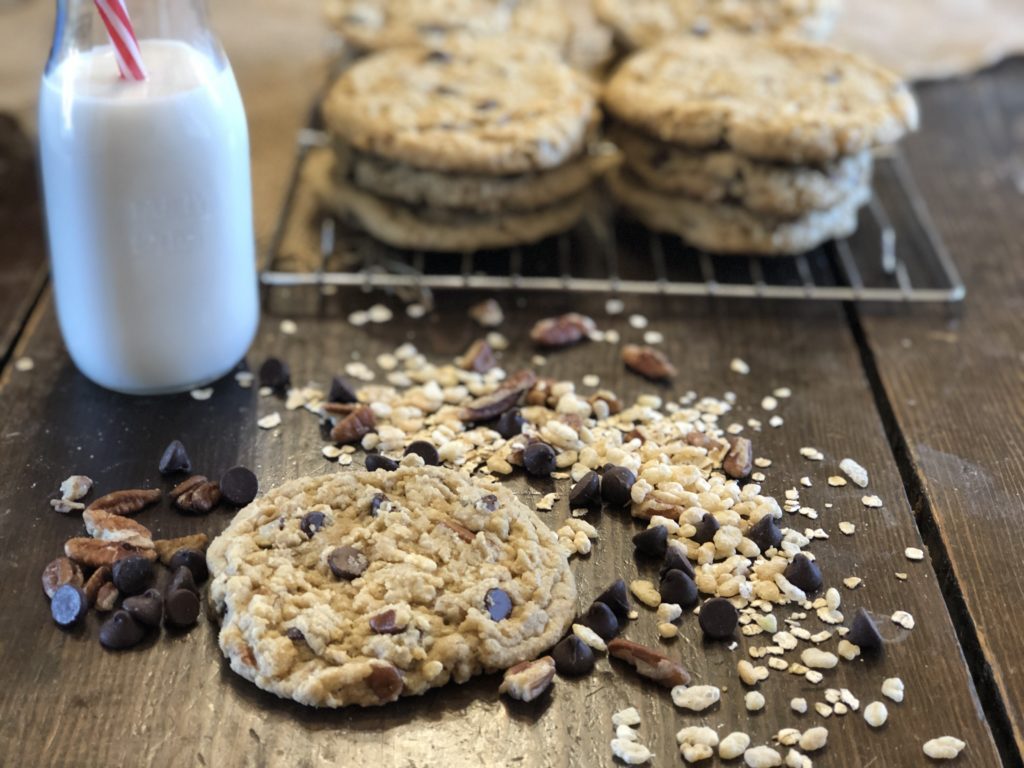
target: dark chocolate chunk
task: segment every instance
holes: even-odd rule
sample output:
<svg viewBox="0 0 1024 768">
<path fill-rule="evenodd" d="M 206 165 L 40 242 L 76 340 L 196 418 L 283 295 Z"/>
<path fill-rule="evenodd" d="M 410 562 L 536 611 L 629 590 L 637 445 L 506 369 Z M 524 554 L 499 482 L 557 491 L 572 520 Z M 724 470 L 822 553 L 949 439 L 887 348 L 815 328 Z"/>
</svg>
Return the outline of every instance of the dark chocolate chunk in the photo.
<svg viewBox="0 0 1024 768">
<path fill-rule="evenodd" d="M 55 591 L 51 603 L 51 614 L 55 622 L 62 627 L 70 627 L 78 623 L 88 612 L 89 604 L 88 599 L 81 588 L 72 584 L 64 584 Z"/>
<path fill-rule="evenodd" d="M 864 650 L 873 651 L 881 649 L 883 645 L 883 639 L 875 622 L 864 608 L 859 608 L 857 612 L 845 639 Z"/>
<path fill-rule="evenodd" d="M 367 558 L 360 552 L 351 546 L 342 546 L 334 549 L 328 556 L 328 564 L 333 574 L 339 579 L 352 580 L 362 575 L 368 567 Z"/>
<path fill-rule="evenodd" d="M 607 505 L 617 508 L 626 507 L 631 501 L 631 490 L 636 480 L 635 474 L 627 467 L 612 466 L 605 469 L 601 484 L 602 497 Z"/>
<path fill-rule="evenodd" d="M 647 529 L 635 535 L 632 540 L 637 554 L 662 560 L 667 552 L 668 530 L 665 526 L 659 525 Z"/>
<path fill-rule="evenodd" d="M 381 662 L 372 665 L 370 674 L 365 679 L 367 684 L 381 703 L 387 703 L 397 700 L 404 688 L 404 681 L 400 673 L 392 664 L 385 662 Z"/>
<path fill-rule="evenodd" d="M 707 638 L 715 640 L 724 640 L 732 637 L 737 627 L 739 617 L 737 609 L 725 598 L 711 598 L 702 604 L 699 615 L 699 623 L 704 634 Z"/>
<path fill-rule="evenodd" d="M 574 485 L 570 493 L 570 508 L 574 509 L 598 507 L 601 503 L 601 477 L 594 471 L 589 471 Z"/>
<path fill-rule="evenodd" d="M 696 530 L 692 538 L 696 543 L 702 544 L 714 541 L 715 533 L 720 529 L 720 525 L 715 517 L 709 513 L 705 513 L 700 520 L 695 526 Z"/>
<path fill-rule="evenodd" d="M 252 502 L 257 493 L 259 485 L 255 474 L 247 468 L 242 466 L 237 466 L 228 470 L 222 475 L 219 485 L 222 496 L 230 503 L 236 506 L 244 506 Z"/>
<path fill-rule="evenodd" d="M 691 579 L 695 577 L 695 571 L 692 564 L 687 557 L 682 547 L 669 545 L 659 574 L 663 577 L 669 570 L 678 570 L 688 575 Z"/>
<path fill-rule="evenodd" d="M 400 466 L 399 462 L 380 454 L 371 454 L 366 457 L 365 462 L 365 470 L 372 471 L 382 470 L 388 472 L 396 471 Z"/>
<path fill-rule="evenodd" d="M 398 634 L 404 631 L 404 627 L 396 625 L 396 613 L 393 609 L 389 609 L 379 614 L 372 616 L 369 620 L 369 624 L 372 630 L 379 634 Z"/>
<path fill-rule="evenodd" d="M 112 570 L 112 576 L 114 584 L 122 594 L 133 595 L 141 593 L 151 585 L 154 575 L 154 569 L 151 561 L 141 556 L 129 556 L 114 563 Z"/>
<path fill-rule="evenodd" d="M 259 369 L 258 376 L 260 385 L 280 391 L 286 389 L 290 383 L 290 371 L 288 366 L 278 358 L 272 357 L 266 359 Z"/>
<path fill-rule="evenodd" d="M 299 628 L 295 627 L 291 627 L 286 630 L 285 635 L 291 640 L 296 643 L 301 642 L 305 642 L 305 636 Z"/>
<path fill-rule="evenodd" d="M 202 583 L 207 580 L 209 573 L 205 555 L 198 550 L 183 548 L 174 553 L 169 563 L 169 568 L 175 573 L 179 567 L 186 567 L 191 573 L 196 583 Z"/>
<path fill-rule="evenodd" d="M 327 398 L 328 402 L 346 404 L 357 402 L 356 388 L 345 378 L 341 376 L 335 376 L 332 379 Z"/>
<path fill-rule="evenodd" d="M 494 429 L 506 440 L 522 433 L 525 421 L 519 409 L 514 408 L 501 414 L 496 421 Z"/>
<path fill-rule="evenodd" d="M 698 589 L 693 579 L 682 570 L 670 569 L 662 576 L 659 588 L 659 592 L 662 602 L 676 604 L 684 608 L 691 608 L 698 602 L 699 596 Z"/>
<path fill-rule="evenodd" d="M 148 589 L 144 594 L 126 598 L 123 602 L 122 607 L 127 612 L 140 624 L 149 627 L 159 627 L 163 617 L 163 597 L 157 589 Z"/>
<path fill-rule="evenodd" d="M 575 635 L 569 635 L 558 643 L 551 651 L 551 655 L 555 662 L 556 669 L 559 674 L 565 676 L 582 676 L 592 671 L 595 665 L 595 657 L 592 649 Z"/>
<path fill-rule="evenodd" d="M 405 455 L 415 454 L 420 456 L 426 465 L 431 466 L 436 466 L 440 465 L 440 458 L 437 449 L 429 442 L 420 440 L 412 442 L 405 450 Z"/>
<path fill-rule="evenodd" d="M 594 601 L 607 605 L 611 609 L 618 622 L 624 625 L 628 620 L 628 615 L 631 609 L 631 606 L 628 589 L 623 579 L 618 579 L 599 595 Z"/>
<path fill-rule="evenodd" d="M 192 467 L 190 459 L 183 444 L 180 440 L 173 440 L 165 449 L 159 461 L 158 467 L 160 474 L 167 475 L 179 472 L 191 472 Z"/>
<path fill-rule="evenodd" d="M 174 570 L 170 583 L 167 589 L 168 593 L 183 589 L 198 594 L 199 591 L 191 570 L 187 567 L 183 565 Z"/>
<path fill-rule="evenodd" d="M 603 639 L 607 641 L 618 635 L 620 623 L 614 611 L 604 602 L 595 601 L 580 619 L 579 623 L 590 628 Z"/>
<path fill-rule="evenodd" d="M 176 627 L 187 627 L 196 623 L 200 609 L 199 595 L 187 589 L 178 589 L 167 592 L 164 608 L 167 623 Z"/>
<path fill-rule="evenodd" d="M 820 589 L 823 583 L 822 573 L 818 565 L 804 554 L 798 553 L 784 571 L 784 577 L 792 584 L 807 594 L 813 593 Z"/>
<path fill-rule="evenodd" d="M 497 511 L 500 505 L 498 497 L 494 494 L 486 494 L 477 501 L 475 506 L 479 510 L 491 512 Z"/>
<path fill-rule="evenodd" d="M 300 529 L 310 538 L 323 529 L 327 521 L 326 515 L 322 512 L 314 511 L 305 514 L 300 521 Z"/>
<path fill-rule="evenodd" d="M 503 590 L 499 588 L 492 588 L 486 593 L 484 603 L 492 621 L 500 621 L 508 617 L 512 611 L 512 602 L 510 596 Z"/>
<path fill-rule="evenodd" d="M 139 643 L 145 635 L 145 630 L 127 611 L 118 610 L 108 619 L 102 625 L 99 632 L 99 638 L 102 645 L 108 649 L 119 650 L 130 648 Z"/>
<path fill-rule="evenodd" d="M 555 450 L 549 445 L 542 442 L 535 442 L 527 446 L 523 452 L 523 466 L 529 474 L 536 477 L 549 477 L 557 467 Z"/>
<path fill-rule="evenodd" d="M 778 548 L 782 541 L 784 535 L 771 514 L 767 514 L 748 530 L 747 537 L 753 541 L 763 553 L 772 548 Z"/>
</svg>

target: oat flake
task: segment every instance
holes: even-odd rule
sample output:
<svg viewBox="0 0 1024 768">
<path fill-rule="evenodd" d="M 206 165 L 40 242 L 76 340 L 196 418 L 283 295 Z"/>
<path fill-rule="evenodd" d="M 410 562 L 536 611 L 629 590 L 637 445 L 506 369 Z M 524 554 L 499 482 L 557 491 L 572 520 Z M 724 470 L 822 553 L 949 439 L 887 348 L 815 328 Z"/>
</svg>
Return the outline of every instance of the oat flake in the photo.
<svg viewBox="0 0 1024 768">
<path fill-rule="evenodd" d="M 34 360 L 30 357 L 24 356 L 16 359 L 14 366 L 17 371 L 22 372 L 28 372 L 34 369 L 35 365 Z"/>
<path fill-rule="evenodd" d="M 871 495 L 869 496 L 864 496 L 861 500 L 863 505 L 868 508 L 880 508 L 884 505 L 882 499 L 876 495 Z"/>
<path fill-rule="evenodd" d="M 739 358 L 733 358 L 730 364 L 730 370 L 735 373 L 742 375 L 748 375 L 750 372 L 750 366 L 743 360 Z"/>
<path fill-rule="evenodd" d="M 262 429 L 268 430 L 273 429 L 280 425 L 282 420 L 279 412 L 276 411 L 261 418 L 257 421 L 257 425 Z"/>
<path fill-rule="evenodd" d="M 204 401 L 208 400 L 212 397 L 214 390 L 211 386 L 206 388 L 194 389 L 190 391 L 190 394 L 193 399 L 199 401 Z"/>
</svg>

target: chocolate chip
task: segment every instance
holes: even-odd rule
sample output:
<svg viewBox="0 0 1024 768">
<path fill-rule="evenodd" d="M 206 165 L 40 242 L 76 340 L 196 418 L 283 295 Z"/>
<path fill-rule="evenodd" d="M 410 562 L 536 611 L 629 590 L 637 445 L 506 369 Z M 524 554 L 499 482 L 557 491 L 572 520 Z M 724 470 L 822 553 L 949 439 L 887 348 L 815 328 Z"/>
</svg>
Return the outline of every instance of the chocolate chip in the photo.
<svg viewBox="0 0 1024 768">
<path fill-rule="evenodd" d="M 802 553 L 798 553 L 786 568 L 783 575 L 789 582 L 807 594 L 813 593 L 820 589 L 823 583 L 822 573 L 818 565 Z"/>
<path fill-rule="evenodd" d="M 594 471 L 589 471 L 574 485 L 570 493 L 570 509 L 591 508 L 599 506 L 601 502 L 601 477 Z"/>
<path fill-rule="evenodd" d="M 186 567 L 191 573 L 196 583 L 202 583 L 206 581 L 209 575 L 208 567 L 204 553 L 197 550 L 184 548 L 178 550 L 172 557 L 169 562 L 169 568 L 175 573 L 179 567 Z"/>
<path fill-rule="evenodd" d="M 495 429 L 503 438 L 507 440 L 522 433 L 525 421 L 519 409 L 514 408 L 501 414 L 498 418 L 495 425 Z"/>
<path fill-rule="evenodd" d="M 165 612 L 167 624 L 177 627 L 187 627 L 196 623 L 200 609 L 199 598 L 197 594 L 187 589 L 178 589 L 168 592 L 165 602 Z"/>
<path fill-rule="evenodd" d="M 143 592 L 152 582 L 154 575 L 153 565 L 151 561 L 141 556 L 129 556 L 114 563 L 112 570 L 113 582 L 120 592 L 126 595 L 134 595 Z"/>
<path fill-rule="evenodd" d="M 304 635 L 300 629 L 296 627 L 289 627 L 285 633 L 286 637 L 296 643 L 305 642 L 306 640 Z"/>
<path fill-rule="evenodd" d="M 66 584 L 81 587 L 84 582 L 83 574 L 79 566 L 69 558 L 62 556 L 49 563 L 44 570 L 42 577 L 43 590 L 48 597 L 52 599 L 57 589 Z"/>
<path fill-rule="evenodd" d="M 670 569 L 662 576 L 659 588 L 659 592 L 662 602 L 676 604 L 684 608 L 693 607 L 697 603 L 699 596 L 697 587 L 693 579 L 683 571 L 675 569 Z"/>
<path fill-rule="evenodd" d="M 706 637 L 715 640 L 724 640 L 732 637 L 738 624 L 738 611 L 726 598 L 711 598 L 702 605 L 699 616 L 699 623 Z"/>
<path fill-rule="evenodd" d="M 322 512 L 314 511 L 305 514 L 300 521 L 300 529 L 310 538 L 323 529 L 327 521 L 326 515 Z"/>
<path fill-rule="evenodd" d="M 332 379 L 327 398 L 328 402 L 345 404 L 357 402 L 356 388 L 347 379 L 341 376 L 335 376 Z"/>
<path fill-rule="evenodd" d="M 393 609 L 389 609 L 381 613 L 371 617 L 369 620 L 369 624 L 372 630 L 379 634 L 398 634 L 404 631 L 404 627 L 401 627 L 396 624 L 396 613 Z"/>
<path fill-rule="evenodd" d="M 286 389 L 290 383 L 290 371 L 288 366 L 278 358 L 272 357 L 266 359 L 259 369 L 258 375 L 261 386 L 269 387 L 275 390 L 280 391 Z"/>
<path fill-rule="evenodd" d="M 542 442 L 535 442 L 527 446 L 523 452 L 523 466 L 529 474 L 536 477 L 549 477 L 557 466 L 556 453 L 550 445 Z"/>
<path fill-rule="evenodd" d="M 623 579 L 618 579 L 601 593 L 595 600 L 609 607 L 619 623 L 624 624 L 628 619 L 628 615 L 631 609 L 631 604 L 628 589 Z"/>
<path fill-rule="evenodd" d="M 380 454 L 371 454 L 366 457 L 365 462 L 365 470 L 372 471 L 382 470 L 386 472 L 391 472 L 397 470 L 400 466 L 399 462 Z"/>
<path fill-rule="evenodd" d="M 699 544 L 704 544 L 713 541 L 716 532 L 720 529 L 720 525 L 715 517 L 709 513 L 705 513 L 700 520 L 695 526 L 696 530 L 691 539 Z"/>
<path fill-rule="evenodd" d="M 695 577 L 695 572 L 692 564 L 681 547 L 677 546 L 669 545 L 660 571 L 662 578 L 669 570 L 678 570 L 688 575 L 691 579 Z"/>
<path fill-rule="evenodd" d="M 499 504 L 499 498 L 494 494 L 486 494 L 479 499 L 475 505 L 477 509 L 489 512 L 497 511 Z"/>
<path fill-rule="evenodd" d="M 368 567 L 368 560 L 362 553 L 350 546 L 342 546 L 334 549 L 328 556 L 328 564 L 333 574 L 339 579 L 352 580 L 362 575 Z"/>
<path fill-rule="evenodd" d="M 605 470 L 601 484 L 602 497 L 607 505 L 617 508 L 626 507 L 631 501 L 631 491 L 636 479 L 635 474 L 627 467 L 612 466 Z"/>
<path fill-rule="evenodd" d="M 230 503 L 236 506 L 242 507 L 252 502 L 258 491 L 258 479 L 252 471 L 242 466 L 236 466 L 224 472 L 219 483 L 221 494 Z"/>
<path fill-rule="evenodd" d="M 167 475 L 179 472 L 191 472 L 192 467 L 190 459 L 183 444 L 180 440 L 173 440 L 165 449 L 159 461 L 158 468 L 161 475 Z"/>
<path fill-rule="evenodd" d="M 163 597 L 157 589 L 148 589 L 145 593 L 125 599 L 122 605 L 123 609 L 140 624 L 149 627 L 159 627 L 163 617 Z"/>
<path fill-rule="evenodd" d="M 849 631 L 845 639 L 864 650 L 874 651 L 883 648 L 883 639 L 875 622 L 864 608 L 859 608 L 854 618 Z"/>
<path fill-rule="evenodd" d="M 70 584 L 64 584 L 55 591 L 51 603 L 51 614 L 55 622 L 62 627 L 70 627 L 79 622 L 88 612 L 89 602 L 84 592 L 80 587 Z"/>
<path fill-rule="evenodd" d="M 757 545 L 762 554 L 773 548 L 778 548 L 782 541 L 784 535 L 771 514 L 767 514 L 748 530 L 747 537 Z"/>
<path fill-rule="evenodd" d="M 145 634 L 144 628 L 127 612 L 123 610 L 118 610 L 102 624 L 99 633 L 99 638 L 102 645 L 108 649 L 121 650 L 132 647 L 140 642 Z"/>
<path fill-rule="evenodd" d="M 436 466 L 440 465 L 440 458 L 437 450 L 430 442 L 421 440 L 412 442 L 405 450 L 405 455 L 415 454 L 420 456 L 426 465 L 431 466 Z"/>
<path fill-rule="evenodd" d="M 181 590 L 185 590 L 193 592 L 198 595 L 198 588 L 191 570 L 184 566 L 179 566 L 173 573 L 167 591 L 170 592 Z"/>
<path fill-rule="evenodd" d="M 668 530 L 665 526 L 659 525 L 647 529 L 635 535 L 632 540 L 637 554 L 653 558 L 663 559 L 667 551 Z"/>
<path fill-rule="evenodd" d="M 380 493 L 371 498 L 369 506 L 369 514 L 373 517 L 377 517 L 381 506 L 389 501 L 387 497 L 384 494 Z"/>
<path fill-rule="evenodd" d="M 506 618 L 512 613 L 512 602 L 510 597 L 507 592 L 499 588 L 492 588 L 486 593 L 484 602 L 491 619 L 497 622 Z"/>
<path fill-rule="evenodd" d="M 592 649 L 575 635 L 569 635 L 558 643 L 551 651 L 551 655 L 555 662 L 556 669 L 559 674 L 565 676 L 581 676 L 590 673 L 595 665 L 595 657 Z"/>
<path fill-rule="evenodd" d="M 373 665 L 369 674 L 366 679 L 366 683 L 381 703 L 389 703 L 396 700 L 400 695 L 404 687 L 404 682 L 398 670 L 388 662 L 380 662 Z"/>
<path fill-rule="evenodd" d="M 613 609 L 605 603 L 600 601 L 595 601 L 580 619 L 580 623 L 590 628 L 603 639 L 607 641 L 613 638 L 618 634 L 620 623 Z"/>
</svg>

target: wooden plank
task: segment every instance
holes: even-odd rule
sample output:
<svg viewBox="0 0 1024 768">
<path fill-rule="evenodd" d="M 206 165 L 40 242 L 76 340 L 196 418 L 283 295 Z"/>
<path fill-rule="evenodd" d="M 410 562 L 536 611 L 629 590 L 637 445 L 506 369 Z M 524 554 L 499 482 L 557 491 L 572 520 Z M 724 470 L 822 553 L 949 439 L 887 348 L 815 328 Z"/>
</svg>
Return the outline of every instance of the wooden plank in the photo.
<svg viewBox="0 0 1024 768">
<path fill-rule="evenodd" d="M 1024 214 L 1024 90 L 1024 62 L 1016 61 L 973 79 L 921 88 L 925 131 L 908 144 L 908 153 L 926 200 L 968 286 L 967 301 L 960 311 L 862 312 L 861 321 L 885 397 L 891 404 L 895 435 L 918 498 L 914 499 L 942 573 L 948 575 L 950 596 L 966 608 L 960 621 L 969 653 L 977 653 L 979 672 L 997 709 L 1002 705 L 1018 751 L 1024 750 L 1024 661 L 1021 656 L 1019 613 L 1024 605 L 1024 583 L 1007 570 L 1007 560 L 1016 561 L 1024 543 L 1020 518 L 1024 508 L 1024 444 L 1019 440 L 1024 419 L 1024 242 L 1019 231 Z"/>
<path fill-rule="evenodd" d="M 758 404 L 776 386 L 790 386 L 795 396 L 782 404 L 785 426 L 753 435 L 760 455 L 773 459 L 765 489 L 778 496 L 808 474 L 815 486 L 802 489 L 801 500 L 822 512 L 820 523 L 833 537 L 814 546 L 830 586 L 853 574 L 867 580 L 864 589 L 843 592 L 847 617 L 860 605 L 885 616 L 900 608 L 914 614 L 918 626 L 910 633 L 885 625 L 893 639 L 883 660 L 843 664 L 819 686 L 777 671 L 761 686 L 769 705 L 760 715 L 746 713 L 734 665 L 744 652 L 703 643 L 692 615 L 682 622 L 682 638 L 665 646 L 692 669 L 696 681 L 729 687 L 720 704 L 702 718 L 676 711 L 665 692 L 643 683 L 615 663 L 580 681 L 558 680 L 552 695 L 535 706 L 515 706 L 497 697 L 497 677 L 488 677 L 376 710 L 312 711 L 263 694 L 231 673 L 217 651 L 215 629 L 207 620 L 191 634 L 165 636 L 143 648 L 116 655 L 99 648 L 95 616 L 81 632 L 66 634 L 53 627 L 38 581 L 40 570 L 81 527 L 79 519 L 49 512 L 45 498 L 72 471 L 91 475 L 101 490 L 160 483 L 155 466 L 162 447 L 173 437 L 186 441 L 197 469 L 215 474 L 238 461 L 255 468 L 265 487 L 300 474 L 337 471 L 320 456 L 322 439 L 315 420 L 226 380 L 217 384 L 212 400 L 200 403 L 187 397 L 129 399 L 99 390 L 76 373 L 60 348 L 52 312 L 45 307 L 25 351 L 38 361 L 33 373 L 12 375 L 0 394 L 0 547 L 5 619 L 0 625 L 0 665 L 5 671 L 5 694 L 0 701 L 0 764 L 259 766 L 333 764 L 387 766 L 547 766 L 610 765 L 611 712 L 632 704 L 643 714 L 642 735 L 662 766 L 679 764 L 674 734 L 681 726 L 706 722 L 727 731 L 742 729 L 764 744 L 781 727 L 829 726 L 831 744 L 814 758 L 817 766 L 897 766 L 922 764 L 921 743 L 932 736 L 955 734 L 970 743 L 958 765 L 997 766 L 998 757 L 929 563 L 908 563 L 902 551 L 921 542 L 843 315 L 834 307 L 648 300 L 630 305 L 648 314 L 682 372 L 673 387 L 662 390 L 623 372 L 612 344 L 590 344 L 548 356 L 543 374 L 574 379 L 593 372 L 627 399 L 652 390 L 674 398 L 689 389 L 718 396 L 730 389 L 740 396 L 736 420 L 767 417 Z M 250 362 L 274 353 L 290 361 L 296 382 L 325 381 L 357 352 L 365 362 L 407 340 L 442 360 L 461 351 L 478 333 L 463 317 L 469 296 L 439 296 L 442 311 L 422 321 L 353 328 L 339 318 L 376 300 L 356 292 L 318 301 L 307 292 L 276 292 Z M 905 704 L 890 704 L 890 723 L 873 733 L 857 713 L 829 721 L 788 711 L 791 696 L 822 701 L 826 686 L 849 687 L 864 704 L 878 698 L 882 679 L 896 675 L 908 684 Z M 613 577 L 636 577 L 629 536 L 638 528 L 632 521 L 606 511 L 600 519 L 601 537 L 591 558 L 575 562 L 583 606 Z M 508 367 L 528 363 L 533 353 L 524 337 L 533 320 L 564 308 L 561 296 L 507 298 Z M 223 510 L 204 518 L 182 517 L 163 504 L 138 516 L 161 536 L 222 529 L 229 518 Z M 866 510 L 855 487 L 830 489 L 825 481 L 845 455 L 854 456 L 872 471 L 872 490 L 885 500 L 884 510 Z M 603 299 L 594 297 L 577 305 L 632 342 L 641 332 L 603 316 Z M 626 631 L 632 639 L 657 644 L 654 617 L 646 610 Z M 256 417 L 280 409 L 285 423 L 274 433 L 257 430 Z M 528 501 L 550 488 L 550 483 L 514 481 Z M 746 358 L 754 371 L 746 377 L 728 372 L 733 356 Z M 801 445 L 825 451 L 827 462 L 813 463 L 798 456 Z M 300 334 L 285 337 L 276 328 L 282 316 L 297 320 Z M 840 519 L 858 524 L 853 538 L 837 534 Z M 568 514 L 563 501 L 547 518 L 557 522 Z M 804 530 L 807 520 L 787 517 L 787 522 Z"/>
</svg>

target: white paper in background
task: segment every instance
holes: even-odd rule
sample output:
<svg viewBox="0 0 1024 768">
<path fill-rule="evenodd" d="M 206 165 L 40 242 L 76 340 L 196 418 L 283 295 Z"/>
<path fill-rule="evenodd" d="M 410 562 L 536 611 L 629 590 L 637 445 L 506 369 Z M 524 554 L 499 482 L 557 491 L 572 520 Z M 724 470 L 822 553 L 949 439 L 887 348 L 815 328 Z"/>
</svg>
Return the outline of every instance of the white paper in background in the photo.
<svg viewBox="0 0 1024 768">
<path fill-rule="evenodd" d="M 1024 0 L 845 0 L 844 9 L 832 40 L 836 45 L 868 55 L 910 79 L 939 79 L 973 72 L 1015 54 L 1024 53 Z"/>
</svg>

